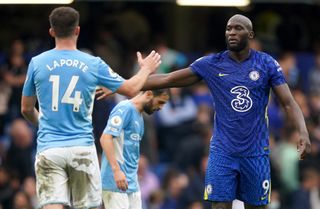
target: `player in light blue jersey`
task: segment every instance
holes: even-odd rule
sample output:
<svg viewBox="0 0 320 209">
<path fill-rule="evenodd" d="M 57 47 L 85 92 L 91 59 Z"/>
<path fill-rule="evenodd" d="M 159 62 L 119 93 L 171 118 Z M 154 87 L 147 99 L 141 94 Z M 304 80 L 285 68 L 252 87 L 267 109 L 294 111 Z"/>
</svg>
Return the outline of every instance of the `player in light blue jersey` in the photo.
<svg viewBox="0 0 320 209">
<path fill-rule="evenodd" d="M 213 134 L 211 142 L 206 178 L 205 199 L 212 201 L 212 209 L 232 209 L 232 200 L 237 199 L 244 201 L 246 209 L 266 209 L 269 202 L 271 184 L 270 179 L 268 124 L 266 111 L 271 88 L 278 98 L 287 114 L 288 118 L 293 121 L 300 135 L 300 139 L 297 146 L 302 160 L 310 150 L 310 142 L 304 119 L 301 111 L 294 99 L 283 76 L 281 68 L 277 62 L 269 55 L 249 48 L 248 41 L 254 37 L 251 20 L 242 15 L 234 15 L 228 21 L 226 26 L 225 35 L 228 50 L 212 55 L 205 56 L 192 63 L 190 67 L 167 74 L 150 75 L 143 89 L 151 89 L 189 86 L 203 79 L 211 92 L 215 103 L 215 118 Z"/>
<path fill-rule="evenodd" d="M 50 26 L 49 34 L 55 39 L 55 48 L 32 58 L 29 67 L 23 90 L 22 103 L 22 113 L 24 117 L 38 127 L 37 148 L 37 153 L 35 165 L 37 181 L 37 190 L 40 206 L 46 209 L 62 209 L 66 205 L 75 208 L 97 208 L 101 203 L 101 179 L 92 130 L 92 121 L 91 116 L 96 87 L 101 85 L 115 92 L 129 96 L 137 95 L 150 73 L 154 72 L 160 63 L 160 55 L 153 51 L 144 60 L 138 52 L 138 61 L 142 66 L 139 72 L 129 80 L 124 79 L 116 73 L 101 59 L 77 50 L 77 40 L 80 32 L 79 21 L 79 13 L 71 7 L 60 7 L 53 10 L 49 16 Z M 34 107 L 38 100 L 39 110 Z"/>
<path fill-rule="evenodd" d="M 144 123 L 142 113 L 152 114 L 153 112 L 161 109 L 164 104 L 169 100 L 169 93 L 168 89 L 162 89 L 160 90 L 146 91 L 139 94 L 130 100 L 125 100 L 119 103 L 112 111 L 105 129 L 100 140 L 104 153 L 102 157 L 102 163 L 101 168 L 102 178 L 103 200 L 106 208 L 119 209 L 142 209 L 141 199 L 141 195 L 138 183 L 138 177 L 137 173 L 140 154 L 140 144 L 144 131 Z"/>
</svg>

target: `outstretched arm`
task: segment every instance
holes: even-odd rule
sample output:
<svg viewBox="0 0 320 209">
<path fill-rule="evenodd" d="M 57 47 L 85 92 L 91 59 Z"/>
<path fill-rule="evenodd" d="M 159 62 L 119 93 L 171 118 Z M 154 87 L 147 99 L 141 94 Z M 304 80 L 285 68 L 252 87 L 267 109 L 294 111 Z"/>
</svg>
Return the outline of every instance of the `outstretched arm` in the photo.
<svg viewBox="0 0 320 209">
<path fill-rule="evenodd" d="M 179 70 L 166 74 L 153 74 L 148 77 L 146 82 L 144 84 L 142 90 L 149 90 L 166 88 L 175 87 L 182 87 L 189 86 L 201 80 L 201 78 L 196 75 L 191 69 L 192 68 L 186 68 Z M 97 99 L 99 100 L 105 98 L 113 93 L 108 88 L 101 87 L 96 91 Z"/>
<path fill-rule="evenodd" d="M 144 90 L 148 90 L 165 88 L 178 87 L 182 87 L 189 86 L 201 80 L 201 78 L 194 73 L 191 69 L 190 67 L 182 69 L 166 74 L 153 74 L 149 76 L 147 80 L 142 89 Z"/>
<path fill-rule="evenodd" d="M 298 151 L 300 154 L 300 159 L 304 158 L 306 153 L 309 153 L 311 149 L 311 144 L 309 139 L 309 135 L 307 130 L 304 118 L 302 112 L 292 95 L 287 84 L 283 84 L 275 87 L 273 89 L 274 92 L 279 99 L 286 112 L 287 116 L 294 122 L 295 126 L 299 132 L 300 134 L 300 139 L 297 146 Z"/>
</svg>

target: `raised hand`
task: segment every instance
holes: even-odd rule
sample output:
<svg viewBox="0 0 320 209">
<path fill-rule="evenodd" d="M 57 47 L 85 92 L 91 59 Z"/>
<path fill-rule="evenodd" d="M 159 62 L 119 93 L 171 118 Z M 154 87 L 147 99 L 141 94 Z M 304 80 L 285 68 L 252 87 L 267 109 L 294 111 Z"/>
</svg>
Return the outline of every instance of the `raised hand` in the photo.
<svg viewBox="0 0 320 209">
<path fill-rule="evenodd" d="M 153 50 L 147 57 L 143 58 L 141 53 L 139 52 L 137 52 L 137 57 L 138 63 L 141 69 L 145 69 L 151 71 L 151 73 L 155 72 L 155 71 L 159 66 L 161 63 L 161 55 L 156 52 Z"/>
</svg>

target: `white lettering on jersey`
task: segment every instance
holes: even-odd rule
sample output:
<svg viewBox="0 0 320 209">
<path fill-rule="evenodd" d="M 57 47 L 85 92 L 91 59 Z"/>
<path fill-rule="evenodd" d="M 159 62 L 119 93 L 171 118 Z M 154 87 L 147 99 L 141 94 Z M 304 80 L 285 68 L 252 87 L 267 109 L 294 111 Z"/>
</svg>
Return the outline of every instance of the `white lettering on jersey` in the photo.
<svg viewBox="0 0 320 209">
<path fill-rule="evenodd" d="M 249 95 L 250 93 L 249 89 L 247 87 L 243 86 L 237 86 L 233 88 L 229 91 L 233 94 L 236 94 L 236 98 L 231 101 L 231 105 L 234 110 L 238 112 L 245 112 L 251 109 L 252 105 L 252 100 Z"/>
<path fill-rule="evenodd" d="M 141 139 L 140 135 L 136 133 L 132 133 L 130 136 L 130 140 L 131 139 L 135 141 L 140 141 Z"/>
<path fill-rule="evenodd" d="M 279 63 L 275 60 L 274 59 L 274 64 L 275 64 L 277 68 L 277 72 L 281 72 L 282 70 L 282 69 Z"/>
<path fill-rule="evenodd" d="M 73 67 L 78 69 L 82 71 L 82 72 L 86 72 L 88 70 L 88 66 L 83 62 L 75 59 L 74 60 L 70 59 L 62 59 L 58 60 L 54 60 L 52 64 L 51 65 L 47 64 L 46 66 L 49 71 L 51 71 L 57 68 L 63 67 L 64 66 Z"/>
<path fill-rule="evenodd" d="M 79 79 L 79 76 L 72 76 L 71 80 L 62 98 L 61 103 L 73 104 L 73 111 L 75 112 L 79 112 L 80 106 L 82 103 L 81 92 L 79 91 L 74 91 L 77 83 Z M 59 98 L 60 80 L 60 76 L 58 75 L 51 75 L 49 79 L 50 82 L 52 82 L 52 111 L 53 111 L 57 112 L 59 108 Z M 74 97 L 70 96 L 74 93 Z"/>
<path fill-rule="evenodd" d="M 109 75 L 114 78 L 118 77 L 118 74 L 116 73 L 109 67 L 108 72 L 109 70 Z"/>
</svg>

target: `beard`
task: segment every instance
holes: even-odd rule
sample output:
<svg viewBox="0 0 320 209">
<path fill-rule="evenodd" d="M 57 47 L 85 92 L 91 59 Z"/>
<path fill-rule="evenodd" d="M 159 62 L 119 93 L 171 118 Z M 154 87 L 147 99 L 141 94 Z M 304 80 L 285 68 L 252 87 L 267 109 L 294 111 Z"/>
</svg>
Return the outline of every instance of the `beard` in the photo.
<svg viewBox="0 0 320 209">
<path fill-rule="evenodd" d="M 146 106 L 145 104 L 143 108 L 144 112 L 145 112 L 149 115 L 150 115 L 154 112 L 152 108 L 152 105 L 148 104 L 146 104 Z"/>
<path fill-rule="evenodd" d="M 226 41 L 228 51 L 229 50 L 235 52 L 239 52 L 246 48 L 248 44 L 248 40 L 247 39 L 243 39 L 241 40 L 236 44 L 234 44 L 230 45 L 228 41 L 227 39 Z"/>
</svg>

